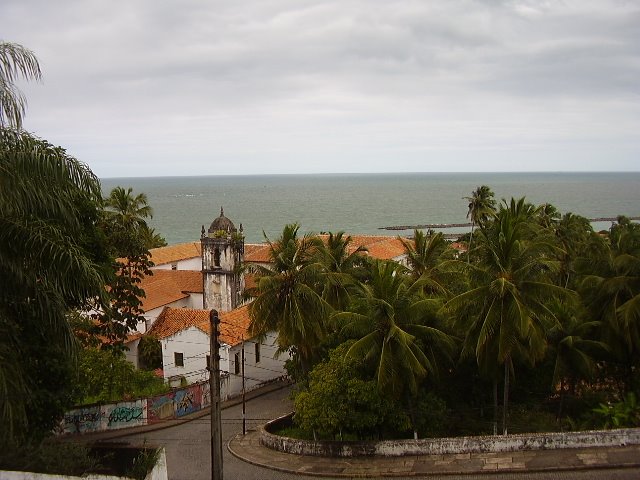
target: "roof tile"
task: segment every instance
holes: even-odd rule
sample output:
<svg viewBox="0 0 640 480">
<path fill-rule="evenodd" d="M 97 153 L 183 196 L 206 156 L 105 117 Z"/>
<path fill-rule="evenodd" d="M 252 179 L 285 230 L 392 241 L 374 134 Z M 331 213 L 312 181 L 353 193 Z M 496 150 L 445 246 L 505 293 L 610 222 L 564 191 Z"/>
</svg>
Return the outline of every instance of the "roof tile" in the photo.
<svg viewBox="0 0 640 480">
<path fill-rule="evenodd" d="M 164 339 L 190 327 L 194 327 L 199 329 L 208 335 L 210 332 L 209 310 L 165 307 L 148 333 L 153 335 L 159 339 Z M 222 342 L 232 346 L 241 343 L 243 339 L 248 339 L 248 329 L 250 321 L 248 309 L 247 305 L 228 312 L 224 312 L 219 315 L 221 321 L 220 326 L 220 338 Z"/>
</svg>

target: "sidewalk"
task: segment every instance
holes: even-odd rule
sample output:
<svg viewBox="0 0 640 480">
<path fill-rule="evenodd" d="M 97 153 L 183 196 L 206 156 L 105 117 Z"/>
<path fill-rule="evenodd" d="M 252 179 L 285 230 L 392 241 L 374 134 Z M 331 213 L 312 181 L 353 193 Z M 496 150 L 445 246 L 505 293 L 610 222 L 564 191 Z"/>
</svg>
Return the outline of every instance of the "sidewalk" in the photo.
<svg viewBox="0 0 640 480">
<path fill-rule="evenodd" d="M 345 477 L 381 477 L 456 474 L 471 474 L 497 472 L 541 471 L 640 467 L 640 445 L 618 447 L 544 450 L 497 453 L 432 455 L 393 457 L 371 457 L 337 458 L 307 456 L 288 454 L 269 449 L 259 443 L 259 431 L 251 430 L 244 436 L 238 435 L 230 440 L 227 447 L 233 455 L 246 462 L 263 467 L 290 473 L 320 476 Z"/>
</svg>

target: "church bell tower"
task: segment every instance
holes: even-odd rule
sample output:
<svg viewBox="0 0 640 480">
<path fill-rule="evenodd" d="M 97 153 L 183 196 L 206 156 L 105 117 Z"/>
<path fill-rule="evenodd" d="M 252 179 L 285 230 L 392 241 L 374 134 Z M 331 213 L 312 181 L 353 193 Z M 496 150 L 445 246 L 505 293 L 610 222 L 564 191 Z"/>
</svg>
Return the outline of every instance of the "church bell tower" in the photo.
<svg viewBox="0 0 640 480">
<path fill-rule="evenodd" d="M 201 232 L 201 241 L 203 284 L 203 308 L 208 310 L 215 309 L 221 312 L 230 311 L 242 305 L 242 293 L 245 287 L 243 274 L 241 270 L 244 254 L 244 237 L 241 223 L 239 232 L 235 227 L 232 221 L 224 216 L 224 212 L 221 207 L 220 216 L 212 222 L 207 233 L 203 224 Z"/>
</svg>

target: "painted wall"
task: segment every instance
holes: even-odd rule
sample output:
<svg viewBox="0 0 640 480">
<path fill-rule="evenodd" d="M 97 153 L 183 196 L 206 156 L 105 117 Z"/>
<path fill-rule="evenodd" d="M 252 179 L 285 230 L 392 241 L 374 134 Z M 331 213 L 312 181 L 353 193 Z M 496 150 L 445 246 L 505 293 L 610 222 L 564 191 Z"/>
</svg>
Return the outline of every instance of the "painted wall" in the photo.
<svg viewBox="0 0 640 480">
<path fill-rule="evenodd" d="M 163 395 L 127 402 L 79 407 L 68 411 L 65 415 L 59 429 L 60 434 L 79 434 L 114 430 L 151 424 L 171 419 L 179 418 L 209 407 L 211 403 L 209 383 L 205 382 L 173 390 Z M 228 397 L 225 391 L 224 395 Z"/>
</svg>

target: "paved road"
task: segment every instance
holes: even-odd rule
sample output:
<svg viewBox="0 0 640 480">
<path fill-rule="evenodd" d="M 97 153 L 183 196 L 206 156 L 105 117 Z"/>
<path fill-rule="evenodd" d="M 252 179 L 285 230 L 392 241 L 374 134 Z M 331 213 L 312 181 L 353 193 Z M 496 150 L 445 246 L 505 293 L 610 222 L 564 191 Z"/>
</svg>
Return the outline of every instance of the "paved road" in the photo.
<svg viewBox="0 0 640 480">
<path fill-rule="evenodd" d="M 166 451 L 169 476 L 169 480 L 210 480 L 210 417 L 206 416 L 181 425 L 146 433 L 127 436 L 121 439 L 133 443 L 146 443 L 165 446 Z M 232 456 L 226 448 L 226 443 L 235 435 L 242 432 L 242 406 L 238 405 L 222 411 L 224 451 L 224 480 L 264 480 L 271 479 L 278 480 L 311 479 L 315 477 L 289 474 L 259 467 L 246 463 Z M 531 473 L 515 473 L 496 475 L 467 475 L 462 477 L 450 476 L 435 476 L 423 477 L 435 480 L 453 480 L 460 477 L 466 480 L 508 479 L 525 480 L 559 479 L 566 480 L 635 480 L 640 479 L 640 469 Z M 289 388 L 275 391 L 247 402 L 247 424 L 248 428 L 258 425 L 292 410 L 291 403 L 288 398 Z M 407 477 L 413 480 L 419 477 Z"/>
</svg>

